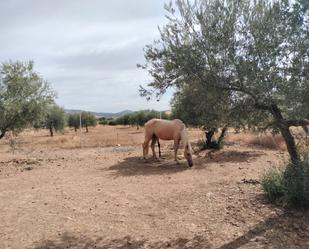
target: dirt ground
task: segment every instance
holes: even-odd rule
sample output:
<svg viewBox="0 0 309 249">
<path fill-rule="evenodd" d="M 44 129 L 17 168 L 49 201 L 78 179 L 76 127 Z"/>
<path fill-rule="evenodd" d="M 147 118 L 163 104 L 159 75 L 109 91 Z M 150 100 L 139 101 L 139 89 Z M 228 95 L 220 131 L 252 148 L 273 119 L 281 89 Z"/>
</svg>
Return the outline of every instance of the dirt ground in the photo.
<svg viewBox="0 0 309 249">
<path fill-rule="evenodd" d="M 156 161 L 150 158 L 145 162 L 141 158 L 141 144 L 143 140 L 143 130 L 129 127 L 108 127 L 98 126 L 87 134 L 83 133 L 81 140 L 79 133 L 69 130 L 50 139 L 47 131 L 26 131 L 13 141 L 8 140 L 0 140 L 0 248 L 35 248 L 39 249 L 56 248 L 202 248 L 309 248 L 309 212 L 290 211 L 279 205 L 272 205 L 265 199 L 258 181 L 261 174 L 272 165 L 278 165 L 286 155 L 283 151 L 266 149 L 230 140 L 222 151 L 213 153 L 201 152 L 194 156 L 195 165 L 189 169 L 180 152 L 181 163 L 177 166 L 173 161 L 172 142 L 163 142 L 163 159 Z M 191 141 L 199 139 L 203 134 L 197 130 L 190 130 Z"/>
</svg>

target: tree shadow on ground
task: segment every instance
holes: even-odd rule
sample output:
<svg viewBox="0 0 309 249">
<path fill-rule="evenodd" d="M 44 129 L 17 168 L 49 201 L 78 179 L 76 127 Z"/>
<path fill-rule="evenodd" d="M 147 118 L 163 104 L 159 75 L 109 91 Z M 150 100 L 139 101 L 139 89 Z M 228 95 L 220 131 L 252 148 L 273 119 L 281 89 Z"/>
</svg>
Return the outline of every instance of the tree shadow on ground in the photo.
<svg viewBox="0 0 309 249">
<path fill-rule="evenodd" d="M 298 249 L 309 248 L 309 212 L 305 213 L 300 212 L 296 213 L 285 212 L 284 214 L 275 217 L 271 217 L 260 223 L 259 223 L 252 228 L 241 236 L 234 240 L 225 244 L 217 248 L 220 249 L 252 248 L 289 248 Z"/>
<path fill-rule="evenodd" d="M 191 169 L 187 164 L 187 162 L 183 160 L 180 161 L 180 164 L 176 164 L 176 162 L 170 160 L 166 160 L 160 159 L 161 160 L 147 159 L 146 161 L 140 157 L 133 156 L 135 157 L 127 157 L 122 161 L 108 168 L 108 170 L 113 171 L 114 176 L 132 176 L 145 175 L 143 176 L 152 175 L 158 175 L 171 174 Z"/>
<path fill-rule="evenodd" d="M 209 150 L 211 151 L 207 151 L 203 152 L 204 156 L 205 157 L 201 160 L 205 163 L 237 163 L 248 162 L 248 160 L 253 160 L 261 156 L 265 155 L 265 153 L 261 151 L 239 151 L 235 150 L 225 151 Z M 199 159 L 200 161 L 201 159 L 201 153 Z"/>
<path fill-rule="evenodd" d="M 145 239 L 138 239 L 127 236 L 115 239 L 104 239 L 100 237 L 93 238 L 77 234 L 65 233 L 57 239 L 53 240 L 43 240 L 36 243 L 33 248 L 38 249 L 88 249 L 92 248 L 101 249 L 143 249 L 147 248 L 154 249 L 164 249 L 168 248 L 175 249 L 194 249 L 198 248 L 205 249 L 211 248 L 222 249 L 253 248 L 287 248 L 300 249 L 309 248 L 309 212 L 305 213 L 292 213 L 286 212 L 281 215 L 271 217 L 257 224 L 239 237 L 220 246 L 214 247 L 211 239 L 201 235 L 197 235 L 191 238 L 178 238 L 160 241 L 156 241 Z M 218 241 L 217 237 L 213 239 Z"/>
<path fill-rule="evenodd" d="M 102 238 L 90 238 L 85 236 L 81 236 L 75 235 L 69 233 L 65 233 L 57 240 L 47 240 L 41 241 L 36 244 L 34 248 L 37 249 L 90 249 L 94 248 L 99 249 L 140 249 L 144 248 L 155 249 L 163 249 L 167 248 L 182 249 L 191 249 L 200 248 L 207 249 L 211 247 L 207 239 L 206 239 L 201 236 L 196 236 L 191 239 L 183 238 L 179 238 L 170 240 L 162 241 L 151 241 L 144 239 L 140 240 L 131 238 L 130 235 L 119 239 L 105 240 Z"/>
<path fill-rule="evenodd" d="M 265 155 L 265 153 L 258 151 L 244 151 L 244 152 L 232 150 L 233 151 L 215 151 L 213 155 L 200 156 L 193 159 L 194 165 L 192 168 L 188 167 L 186 160 L 180 160 L 180 164 L 176 164 L 173 159 L 173 156 L 169 154 L 163 154 L 163 159 L 157 160 L 150 158 L 145 161 L 145 160 L 140 157 L 127 157 L 122 161 L 108 168 L 108 170 L 113 171 L 115 176 L 122 176 L 153 175 L 172 174 L 188 170 L 195 170 L 206 169 L 208 164 L 213 163 L 237 163 L 248 162 L 249 160 L 253 160 L 261 156 Z"/>
</svg>

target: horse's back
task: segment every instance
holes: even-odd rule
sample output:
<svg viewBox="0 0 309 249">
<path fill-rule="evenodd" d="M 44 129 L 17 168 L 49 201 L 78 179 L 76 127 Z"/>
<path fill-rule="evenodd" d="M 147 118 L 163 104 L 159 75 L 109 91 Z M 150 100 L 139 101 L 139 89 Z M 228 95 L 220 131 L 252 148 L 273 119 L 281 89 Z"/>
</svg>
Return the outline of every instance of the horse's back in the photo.
<svg viewBox="0 0 309 249">
<path fill-rule="evenodd" d="M 179 119 L 170 120 L 158 119 L 154 118 L 150 120 L 145 123 L 145 127 L 149 127 L 155 125 L 174 125 L 178 126 L 182 128 L 185 128 L 185 126 L 183 122 Z"/>
<path fill-rule="evenodd" d="M 154 134 L 160 138 L 164 140 L 168 140 L 175 139 L 185 127 L 184 123 L 180 120 L 179 119 L 169 120 L 156 119 L 152 119 L 145 123 L 145 131 L 150 137 Z"/>
</svg>

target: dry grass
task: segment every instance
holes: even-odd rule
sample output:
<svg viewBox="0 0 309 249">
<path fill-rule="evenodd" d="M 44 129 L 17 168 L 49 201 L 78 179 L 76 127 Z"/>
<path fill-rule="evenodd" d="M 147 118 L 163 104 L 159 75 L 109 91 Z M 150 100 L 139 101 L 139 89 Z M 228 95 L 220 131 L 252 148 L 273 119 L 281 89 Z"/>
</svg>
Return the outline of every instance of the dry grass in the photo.
<svg viewBox="0 0 309 249">
<path fill-rule="evenodd" d="M 66 128 L 63 133 L 56 133 L 54 137 L 50 137 L 48 130 L 26 130 L 18 136 L 18 149 L 28 151 L 44 149 L 68 149 L 84 147 L 104 147 L 121 145 L 122 146 L 139 146 L 143 143 L 144 137 L 144 130 L 142 126 L 138 131 L 136 127 L 124 126 L 106 126 L 98 125 L 97 127 L 89 129 L 89 134 L 84 131 L 80 135 L 80 131 L 75 132 L 74 129 Z M 227 134 L 227 141 L 232 142 L 243 143 L 255 146 L 260 146 L 267 149 L 286 150 L 285 143 L 281 135 L 272 136 L 271 134 L 243 133 L 235 134 L 231 132 Z M 292 130 L 298 143 L 301 143 L 302 150 L 309 151 L 309 141 L 300 130 Z M 200 139 L 204 139 L 204 133 L 202 130 L 194 128 L 189 128 L 190 138 L 191 141 L 196 141 Z M 0 142 L 0 151 L 4 152 L 12 150 L 9 139 L 2 139 Z M 162 141 L 162 145 L 172 145 L 173 141 Z M 217 133 L 214 138 L 219 138 Z"/>
<path fill-rule="evenodd" d="M 277 135 L 273 135 L 269 133 L 254 133 L 246 132 L 248 133 L 243 133 L 235 134 L 229 133 L 227 140 L 233 142 L 240 142 L 251 145 L 264 147 L 264 148 L 268 149 L 283 150 L 287 150 L 285 142 L 282 136 L 278 134 Z M 301 152 L 309 152 L 309 136 L 301 129 L 296 128 L 292 129 L 293 136 L 294 136 L 297 144 Z"/>
<path fill-rule="evenodd" d="M 256 146 L 260 146 L 264 148 L 270 149 L 281 150 L 286 150 L 286 146 L 283 138 L 281 135 L 277 135 L 273 136 L 272 134 L 264 134 L 244 133 L 240 133 L 238 134 L 229 134 L 227 138 L 228 141 L 237 142 L 242 142 L 251 145 Z"/>
<path fill-rule="evenodd" d="M 19 149 L 22 150 L 29 151 L 49 149 L 71 149 L 83 147 L 88 148 L 95 147 L 124 146 L 140 146 L 144 140 L 144 129 L 141 127 L 138 131 L 136 127 L 124 126 L 105 126 L 99 125 L 94 128 L 89 128 L 89 132 L 87 133 L 83 130 L 82 135 L 79 130 L 75 133 L 74 129 L 66 128 L 63 133 L 55 133 L 54 137 L 50 137 L 48 130 L 38 130 L 28 129 L 18 135 L 19 143 Z M 9 143 L 9 139 L 2 139 L 0 142 L 0 151 L 7 152 L 11 149 Z M 189 129 L 191 141 L 201 137 L 203 134 L 199 129 Z M 167 144 L 172 144 L 172 141 L 162 141 L 162 145 Z"/>
</svg>

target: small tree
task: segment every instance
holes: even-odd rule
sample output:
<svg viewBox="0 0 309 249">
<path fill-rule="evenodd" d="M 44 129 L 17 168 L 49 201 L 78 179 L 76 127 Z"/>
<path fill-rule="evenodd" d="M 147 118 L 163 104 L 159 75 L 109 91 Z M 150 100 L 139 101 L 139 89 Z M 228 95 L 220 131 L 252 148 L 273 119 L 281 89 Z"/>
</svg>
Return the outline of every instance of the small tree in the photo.
<svg viewBox="0 0 309 249">
<path fill-rule="evenodd" d="M 63 130 L 65 126 L 66 120 L 65 112 L 64 112 L 63 108 L 60 107 L 54 104 L 47 107 L 47 109 L 44 122 L 44 127 L 50 130 L 50 136 L 54 137 L 53 136 L 55 130 L 57 132 Z"/>
<path fill-rule="evenodd" d="M 0 67 L 0 140 L 8 131 L 12 131 L 15 133 L 21 131 L 28 126 L 39 122 L 44 115 L 47 105 L 53 102 L 54 94 L 49 85 L 33 68 L 33 62 L 9 62 L 7 63 L 3 63 Z"/>
<path fill-rule="evenodd" d="M 77 130 L 80 126 L 80 114 L 75 113 L 71 113 L 67 115 L 68 125 L 69 127 L 74 128 L 75 132 L 77 132 Z"/>
<path fill-rule="evenodd" d="M 86 128 L 86 132 L 90 132 L 89 131 L 88 127 L 92 126 L 96 126 L 97 123 L 95 115 L 89 112 L 82 112 L 81 115 L 82 126 Z"/>
<path fill-rule="evenodd" d="M 106 118 L 104 117 L 100 117 L 98 120 L 99 124 L 104 125 L 106 125 L 108 123 Z"/>
</svg>

